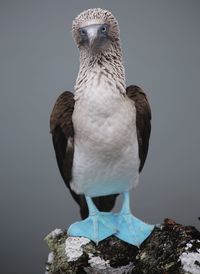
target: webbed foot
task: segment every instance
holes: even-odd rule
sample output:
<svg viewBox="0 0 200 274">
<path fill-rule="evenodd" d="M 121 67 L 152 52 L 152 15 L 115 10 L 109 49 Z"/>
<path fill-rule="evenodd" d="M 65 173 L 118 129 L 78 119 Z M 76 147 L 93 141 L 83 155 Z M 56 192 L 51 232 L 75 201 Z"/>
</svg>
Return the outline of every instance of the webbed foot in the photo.
<svg viewBox="0 0 200 274">
<path fill-rule="evenodd" d="M 112 235 L 116 233 L 116 230 L 114 217 L 112 213 L 104 212 L 97 212 L 93 215 L 89 215 L 89 217 L 82 221 L 78 222 L 75 223 L 70 226 L 68 230 L 68 234 L 71 236 L 82 236 L 90 239 L 93 241 L 97 244 L 101 241 Z"/>
<path fill-rule="evenodd" d="M 116 214 L 116 222 L 117 232 L 115 236 L 124 241 L 128 243 L 133 245 L 138 246 L 149 236 L 154 228 L 154 225 L 150 225 L 133 216 L 130 210 L 129 193 L 130 192 L 124 192 L 124 199 L 121 211 L 120 213 Z"/>
<path fill-rule="evenodd" d="M 120 213 L 116 215 L 117 233 L 114 235 L 118 238 L 128 243 L 139 247 L 139 246 L 151 233 L 154 228 L 154 225 L 149 225 L 135 217 L 130 213 Z"/>
</svg>

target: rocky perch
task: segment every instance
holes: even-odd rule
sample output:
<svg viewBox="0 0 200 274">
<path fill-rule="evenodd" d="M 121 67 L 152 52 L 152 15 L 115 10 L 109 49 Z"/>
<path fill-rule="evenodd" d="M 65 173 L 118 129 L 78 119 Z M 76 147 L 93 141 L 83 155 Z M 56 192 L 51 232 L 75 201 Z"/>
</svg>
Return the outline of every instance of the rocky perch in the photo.
<svg viewBox="0 0 200 274">
<path fill-rule="evenodd" d="M 192 226 L 185 226 L 178 224 L 172 220 L 166 219 L 161 227 L 156 227 L 148 238 L 142 244 L 139 249 L 118 239 L 113 236 L 108 238 L 97 245 L 88 239 L 81 237 L 69 237 L 65 231 L 57 229 L 47 235 L 45 239 L 51 251 L 48 257 L 45 274 L 88 273 L 111 273 L 115 274 L 119 273 L 148 274 L 200 274 L 200 232 Z"/>
</svg>

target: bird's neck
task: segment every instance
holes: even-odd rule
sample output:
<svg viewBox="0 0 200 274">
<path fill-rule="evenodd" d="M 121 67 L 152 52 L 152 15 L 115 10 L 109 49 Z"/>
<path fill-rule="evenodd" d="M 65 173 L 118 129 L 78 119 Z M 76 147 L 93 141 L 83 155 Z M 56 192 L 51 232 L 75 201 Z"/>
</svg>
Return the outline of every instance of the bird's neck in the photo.
<svg viewBox="0 0 200 274">
<path fill-rule="evenodd" d="M 77 98 L 83 93 L 85 88 L 90 85 L 94 75 L 98 76 L 103 75 L 114 85 L 116 86 L 116 92 L 125 93 L 125 87 L 126 89 L 125 80 L 125 74 L 122 57 L 122 53 L 120 45 L 112 45 L 109 49 L 104 52 L 100 52 L 93 55 L 85 50 L 80 50 L 80 66 L 78 76 L 76 81 L 75 90 L 75 98 Z"/>
</svg>

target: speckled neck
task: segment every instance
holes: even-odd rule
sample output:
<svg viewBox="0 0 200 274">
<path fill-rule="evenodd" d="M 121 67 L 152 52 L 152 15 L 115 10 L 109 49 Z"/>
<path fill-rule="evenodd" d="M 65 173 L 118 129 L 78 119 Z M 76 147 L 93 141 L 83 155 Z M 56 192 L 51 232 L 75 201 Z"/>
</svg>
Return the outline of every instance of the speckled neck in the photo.
<svg viewBox="0 0 200 274">
<path fill-rule="evenodd" d="M 116 91 L 119 91 L 121 93 L 125 93 L 125 74 L 122 57 L 122 52 L 120 44 L 115 42 L 116 43 L 111 43 L 108 49 L 105 50 L 105 52 L 99 52 L 95 54 L 91 54 L 88 49 L 80 49 L 80 66 L 78 76 L 76 81 L 75 90 L 75 98 L 79 96 L 87 85 L 91 78 L 91 74 L 95 73 L 104 74 L 108 80 L 111 79 L 115 84 L 117 88 Z"/>
</svg>

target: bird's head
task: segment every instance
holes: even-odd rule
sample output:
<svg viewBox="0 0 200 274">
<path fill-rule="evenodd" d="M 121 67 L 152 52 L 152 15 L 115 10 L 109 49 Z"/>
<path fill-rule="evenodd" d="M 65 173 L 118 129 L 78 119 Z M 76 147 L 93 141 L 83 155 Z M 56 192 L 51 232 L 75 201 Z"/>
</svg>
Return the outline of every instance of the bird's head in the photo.
<svg viewBox="0 0 200 274">
<path fill-rule="evenodd" d="M 104 50 L 104 51 L 113 43 L 119 42 L 119 30 L 118 23 L 114 16 L 113 16 L 111 12 L 98 8 L 93 9 L 89 9 L 79 14 L 74 20 L 72 26 L 72 34 L 75 41 L 79 49 L 85 49 L 91 52 L 96 52 Z"/>
</svg>

